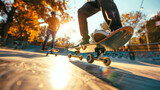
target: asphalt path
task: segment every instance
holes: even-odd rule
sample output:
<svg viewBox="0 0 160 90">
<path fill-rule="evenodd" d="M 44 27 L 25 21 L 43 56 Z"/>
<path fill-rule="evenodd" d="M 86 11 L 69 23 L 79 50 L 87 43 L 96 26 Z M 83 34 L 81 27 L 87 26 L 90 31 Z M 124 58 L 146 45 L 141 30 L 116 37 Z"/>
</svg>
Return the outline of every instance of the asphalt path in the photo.
<svg viewBox="0 0 160 90">
<path fill-rule="evenodd" d="M 56 89 L 64 90 L 62 89 L 69 90 L 73 89 L 76 90 L 108 90 L 108 89 L 112 90 L 116 89 L 127 90 L 160 90 L 160 65 L 141 62 L 139 61 L 134 61 L 125 63 L 124 61 L 119 61 L 111 58 L 112 62 L 110 66 L 108 67 L 104 66 L 102 62 L 96 61 L 92 64 L 87 63 L 85 59 L 81 60 L 80 62 L 78 58 L 70 58 L 70 60 L 67 56 L 63 55 L 60 55 L 56 56 L 52 55 L 46 56 L 46 54 L 45 53 L 41 53 L 24 51 L 8 49 L 4 49 L 0 48 L 0 89 L 3 90 L 9 90 L 7 89 L 16 90 L 58 90 Z"/>
<path fill-rule="evenodd" d="M 45 56 L 47 55 L 44 53 L 39 53 L 23 51 L 7 49 L 0 49 L 0 90 L 80 90 L 84 89 L 85 90 L 109 90 L 114 89 L 112 90 L 117 90 L 117 89 L 106 82 L 87 72 L 71 63 L 69 62 L 71 61 L 68 57 L 60 55 L 59 54 L 56 58 L 54 55 Z"/>
</svg>

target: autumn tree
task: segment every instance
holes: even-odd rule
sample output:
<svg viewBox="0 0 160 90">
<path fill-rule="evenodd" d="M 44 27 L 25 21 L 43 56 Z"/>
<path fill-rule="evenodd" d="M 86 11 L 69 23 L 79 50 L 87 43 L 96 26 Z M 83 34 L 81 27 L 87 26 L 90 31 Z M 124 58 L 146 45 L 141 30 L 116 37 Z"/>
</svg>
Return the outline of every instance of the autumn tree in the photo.
<svg viewBox="0 0 160 90">
<path fill-rule="evenodd" d="M 130 39 L 129 44 L 130 45 L 139 44 L 139 41 L 138 37 L 134 37 Z"/>
<path fill-rule="evenodd" d="M 123 26 L 130 26 L 134 28 L 135 29 L 140 27 L 138 26 L 140 26 L 145 22 L 143 21 L 146 17 L 146 15 L 141 13 L 142 12 L 136 11 L 137 12 L 131 11 L 133 12 L 126 13 L 121 15 L 121 21 Z"/>
<path fill-rule="evenodd" d="M 11 33 L 10 34 L 16 33 L 20 33 L 21 37 L 28 38 L 29 41 L 33 41 L 34 37 L 36 37 L 37 33 L 39 33 L 40 27 L 38 24 L 39 23 L 38 21 L 39 19 L 44 20 L 49 17 L 49 12 L 52 11 L 59 12 L 59 18 L 61 19 L 61 23 L 63 23 L 68 22 L 71 17 L 69 15 L 66 11 L 67 9 L 67 4 L 68 0 L 13 0 L 15 1 L 9 0 L 0 0 L 0 9 L 2 14 L 3 12 L 3 17 L 7 16 L 6 17 L 6 21 L 2 30 L 3 30 L 1 35 L 4 39 L 3 41 L 4 43 L 7 38 L 7 37 L 9 30 L 14 30 L 9 32 Z M 16 25 L 18 27 L 16 27 L 12 25 Z M 10 28 L 11 26 L 11 29 Z"/>
<path fill-rule="evenodd" d="M 45 25 L 43 26 L 40 27 L 40 32 L 38 36 L 39 37 L 35 37 L 34 42 L 38 42 L 42 44 L 39 45 L 42 45 L 44 41 L 46 34 L 47 30 L 47 26 Z"/>
<path fill-rule="evenodd" d="M 37 37 L 39 33 L 40 30 L 38 24 L 37 26 L 33 26 L 34 23 L 39 23 L 38 21 L 38 17 L 37 13 L 30 13 L 27 11 L 19 11 L 19 13 L 16 13 L 15 16 L 15 22 L 11 23 L 14 25 L 11 25 L 11 26 L 8 33 L 11 34 L 13 35 L 11 36 L 16 36 L 18 37 L 20 41 L 33 41 L 34 37 Z"/>
<path fill-rule="evenodd" d="M 60 37 L 56 39 L 56 46 L 59 47 L 63 47 L 67 48 L 73 46 L 73 45 L 74 44 L 69 42 L 70 38 L 69 36 L 64 35 L 64 37 Z"/>
<path fill-rule="evenodd" d="M 160 21 L 160 12 L 158 12 L 155 16 L 151 18 L 142 25 L 141 28 L 135 33 L 139 34 L 139 35 L 142 39 L 144 42 L 145 44 L 146 42 L 146 33 L 148 33 L 149 43 L 153 43 L 157 42 L 160 43 L 160 26 L 156 26 L 155 23 L 158 21 Z"/>
<path fill-rule="evenodd" d="M 12 4 L 12 2 L 8 0 L 7 1 L 3 0 L 0 0 L 0 8 L 1 16 L 3 17 L 7 16 L 6 20 L 3 27 L 2 28 L 1 37 L 4 38 L 3 42 L 5 42 L 7 38 L 8 33 L 10 25 L 13 21 L 13 17 L 16 9 Z M 17 1 L 18 0 L 14 0 L 15 4 Z"/>
<path fill-rule="evenodd" d="M 137 28 L 142 25 L 143 21 L 142 21 L 145 17 L 146 19 L 146 15 L 141 13 L 142 12 L 137 11 L 137 12 L 132 11 L 132 12 L 122 14 L 121 17 L 121 22 L 124 28 L 124 26 L 130 26 L 134 28 L 134 29 Z M 102 22 L 104 23 L 100 24 L 101 28 L 104 30 L 110 30 L 110 28 L 106 22 Z"/>
<path fill-rule="evenodd" d="M 0 35 L 1 35 L 2 31 L 2 29 L 5 23 L 4 20 L 1 20 L 0 23 Z M 0 36 L 0 37 L 1 37 L 1 36 Z"/>
</svg>

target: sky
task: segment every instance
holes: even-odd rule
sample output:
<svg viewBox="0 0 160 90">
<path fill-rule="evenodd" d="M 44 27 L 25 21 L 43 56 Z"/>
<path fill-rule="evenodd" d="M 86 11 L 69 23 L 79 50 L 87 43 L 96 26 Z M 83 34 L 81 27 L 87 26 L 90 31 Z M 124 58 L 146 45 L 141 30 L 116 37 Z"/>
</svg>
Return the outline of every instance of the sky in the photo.
<svg viewBox="0 0 160 90">
<path fill-rule="evenodd" d="M 60 36 L 64 36 L 62 35 L 66 34 L 71 37 L 71 41 L 76 42 L 80 40 L 81 38 L 81 36 L 79 32 L 78 17 L 77 12 L 79 8 L 87 2 L 87 0 L 70 0 L 68 6 L 72 9 L 69 9 L 69 14 L 73 17 L 75 21 L 74 22 L 72 21 L 70 22 L 66 25 L 62 26 L 62 28 L 58 31 L 57 36 L 57 37 Z M 139 11 L 140 9 L 140 5 L 141 7 L 142 0 L 114 0 L 114 1 L 116 4 L 118 8 L 120 15 L 124 13 L 127 13 L 133 11 Z M 143 10 L 141 10 L 141 12 L 147 15 L 147 19 L 151 18 L 152 17 L 159 11 L 160 11 L 160 4 L 159 6 L 160 0 L 143 0 L 143 5 L 142 3 Z M 100 24 L 104 22 L 104 17 L 103 19 L 102 13 L 100 10 L 98 13 L 92 16 L 87 19 L 88 23 L 89 34 L 90 36 L 92 32 L 93 33 L 95 29 L 101 29 L 100 26 Z M 74 28 L 74 33 L 73 31 Z"/>
</svg>

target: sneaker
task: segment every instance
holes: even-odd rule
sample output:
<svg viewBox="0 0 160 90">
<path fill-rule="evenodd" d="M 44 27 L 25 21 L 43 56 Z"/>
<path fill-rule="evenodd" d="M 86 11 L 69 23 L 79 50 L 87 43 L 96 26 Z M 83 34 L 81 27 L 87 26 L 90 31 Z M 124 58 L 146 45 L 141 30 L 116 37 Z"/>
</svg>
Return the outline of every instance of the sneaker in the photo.
<svg viewBox="0 0 160 90">
<path fill-rule="evenodd" d="M 45 50 L 49 50 L 47 49 L 49 48 L 45 47 L 41 49 L 44 51 Z"/>
<path fill-rule="evenodd" d="M 93 40 L 96 42 L 98 42 L 102 40 L 107 37 L 107 36 L 111 34 L 111 33 L 108 29 L 107 31 L 101 30 L 96 30 L 98 31 L 94 32 L 93 36 Z"/>
<path fill-rule="evenodd" d="M 111 31 L 107 30 L 106 32 L 105 30 L 105 35 L 108 36 L 111 34 Z"/>
<path fill-rule="evenodd" d="M 77 45 L 72 47 L 77 47 L 82 45 L 89 44 L 89 40 L 84 40 L 82 41 Z"/>
<path fill-rule="evenodd" d="M 82 45 L 89 44 L 89 40 L 83 40 L 82 43 L 81 41 L 79 45 Z"/>
</svg>

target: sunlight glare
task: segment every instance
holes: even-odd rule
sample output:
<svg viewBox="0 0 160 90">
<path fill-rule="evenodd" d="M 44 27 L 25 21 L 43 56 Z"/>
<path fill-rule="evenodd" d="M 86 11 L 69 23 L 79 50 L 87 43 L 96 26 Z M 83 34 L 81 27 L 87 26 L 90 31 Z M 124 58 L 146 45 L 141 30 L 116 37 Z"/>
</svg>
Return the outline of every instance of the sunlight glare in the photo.
<svg viewBox="0 0 160 90">
<path fill-rule="evenodd" d="M 61 25 L 57 33 L 59 35 L 69 34 L 71 31 L 72 28 L 73 30 L 72 26 L 73 27 L 71 22 Z"/>
<path fill-rule="evenodd" d="M 69 22 L 65 24 L 64 24 L 61 26 L 60 27 L 57 33 L 57 37 L 63 37 L 67 36 L 71 38 L 70 39 L 69 41 L 74 42 L 76 42 L 80 40 L 81 38 L 81 37 L 78 24 L 74 22 Z"/>
<path fill-rule="evenodd" d="M 60 60 L 57 64 L 56 67 L 52 67 L 52 69 L 50 70 L 52 70 L 50 74 L 50 78 L 52 86 L 57 89 L 61 89 L 64 88 L 69 84 L 70 78 L 71 74 L 70 76 L 71 72 L 69 70 L 69 66 L 67 61 L 64 61 L 64 58 L 60 57 L 57 59 Z"/>
</svg>

